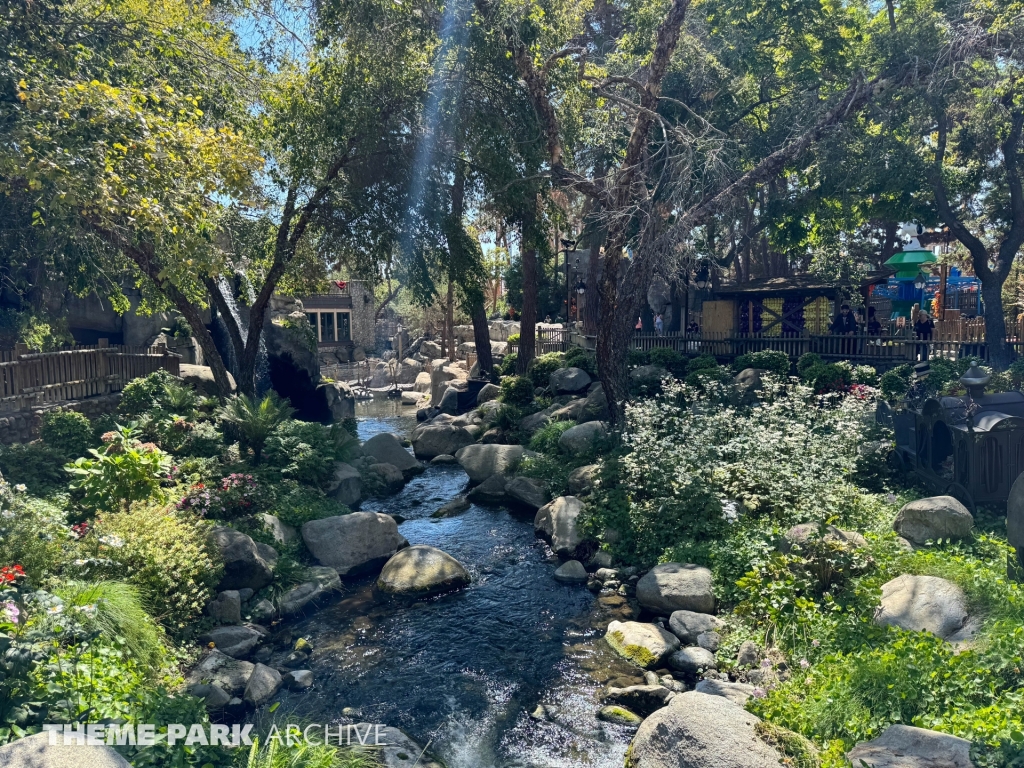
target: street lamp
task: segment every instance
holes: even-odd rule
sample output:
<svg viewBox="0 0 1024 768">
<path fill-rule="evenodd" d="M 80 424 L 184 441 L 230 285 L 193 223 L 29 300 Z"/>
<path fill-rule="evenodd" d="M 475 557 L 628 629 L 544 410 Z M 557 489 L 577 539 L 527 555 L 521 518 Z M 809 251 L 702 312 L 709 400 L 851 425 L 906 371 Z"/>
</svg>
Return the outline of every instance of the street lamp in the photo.
<svg viewBox="0 0 1024 768">
<path fill-rule="evenodd" d="M 918 290 L 924 290 L 926 283 L 926 278 L 923 272 L 919 272 L 914 280 L 914 287 Z"/>
<path fill-rule="evenodd" d="M 585 294 L 586 290 L 586 285 L 581 279 L 575 286 L 576 293 L 581 296 Z"/>
<path fill-rule="evenodd" d="M 706 289 L 710 283 L 710 271 L 707 265 L 703 264 L 698 270 L 695 277 L 695 286 L 698 290 L 702 291 Z"/>
</svg>

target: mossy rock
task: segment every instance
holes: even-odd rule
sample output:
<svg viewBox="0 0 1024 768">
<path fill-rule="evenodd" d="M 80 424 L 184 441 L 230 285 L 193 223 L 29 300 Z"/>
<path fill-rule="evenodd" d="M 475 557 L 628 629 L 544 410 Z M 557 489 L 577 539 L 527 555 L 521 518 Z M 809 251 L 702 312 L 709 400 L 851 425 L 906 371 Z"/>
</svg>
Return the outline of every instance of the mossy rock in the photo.
<svg viewBox="0 0 1024 768">
<path fill-rule="evenodd" d="M 602 708 L 597 714 L 597 718 L 603 721 L 613 723 L 624 725 L 638 725 L 643 721 L 642 717 L 623 707 L 614 705 L 609 705 Z"/>
<path fill-rule="evenodd" d="M 651 624 L 630 621 L 624 622 L 614 621 L 609 624 L 605 639 L 618 654 L 632 663 L 646 669 L 654 668 L 665 658 L 680 647 L 678 638 L 661 628 Z"/>
</svg>

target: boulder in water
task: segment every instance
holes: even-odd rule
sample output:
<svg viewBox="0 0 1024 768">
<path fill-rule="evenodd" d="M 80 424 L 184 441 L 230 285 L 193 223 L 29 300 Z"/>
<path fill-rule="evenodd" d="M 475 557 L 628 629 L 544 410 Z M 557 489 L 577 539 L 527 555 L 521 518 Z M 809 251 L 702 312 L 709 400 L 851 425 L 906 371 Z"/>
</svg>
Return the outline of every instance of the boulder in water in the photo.
<svg viewBox="0 0 1024 768">
<path fill-rule="evenodd" d="M 645 669 L 656 669 L 665 658 L 679 648 L 679 641 L 675 636 L 656 625 L 631 621 L 612 621 L 607 628 L 605 639 L 617 653 L 631 662 Z"/>
<path fill-rule="evenodd" d="M 455 455 L 456 459 L 466 472 L 471 482 L 476 484 L 482 483 L 494 474 L 508 474 L 517 466 L 526 453 L 521 445 L 474 444 L 463 447 Z"/>
<path fill-rule="evenodd" d="M 600 441 L 607 437 L 608 431 L 603 421 L 590 421 L 570 428 L 561 434 L 558 441 L 558 446 L 561 451 L 573 456 L 582 456 L 594 450 Z"/>
<path fill-rule="evenodd" d="M 395 466 L 405 475 L 417 474 L 423 471 L 423 466 L 402 445 L 397 437 L 390 433 L 381 433 L 372 437 L 362 444 L 364 454 L 371 456 L 379 462 L 387 463 Z"/>
<path fill-rule="evenodd" d="M 303 525 L 301 531 L 303 539 L 310 552 L 321 564 L 335 569 L 341 576 L 352 575 L 373 570 L 387 562 L 398 550 L 409 545 L 399 531 L 396 522 L 391 516 L 375 512 L 355 512 L 350 514 L 325 518 L 308 522 Z"/>
<path fill-rule="evenodd" d="M 471 580 L 469 573 L 461 563 L 440 549 L 426 545 L 415 545 L 401 550 L 387 561 L 377 581 L 377 586 L 381 591 L 389 594 L 422 596 L 441 593 L 460 588 L 469 584 Z"/>
<path fill-rule="evenodd" d="M 460 449 L 473 443 L 475 439 L 466 427 L 446 425 L 429 425 L 418 428 L 412 442 L 416 457 L 422 459 L 431 459 L 436 456 L 444 454 L 456 455 Z"/>
<path fill-rule="evenodd" d="M 336 462 L 334 466 L 334 472 L 332 477 L 325 489 L 326 494 L 340 503 L 350 507 L 357 505 L 362 497 L 362 477 L 358 470 L 344 462 Z"/>
</svg>

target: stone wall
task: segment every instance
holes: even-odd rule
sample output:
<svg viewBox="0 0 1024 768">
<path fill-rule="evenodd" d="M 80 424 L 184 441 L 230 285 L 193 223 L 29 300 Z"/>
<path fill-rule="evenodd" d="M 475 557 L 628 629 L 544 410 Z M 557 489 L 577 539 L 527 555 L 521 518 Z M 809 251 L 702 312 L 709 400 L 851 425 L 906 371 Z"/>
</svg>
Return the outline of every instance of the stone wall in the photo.
<svg viewBox="0 0 1024 768">
<path fill-rule="evenodd" d="M 347 286 L 352 299 L 351 326 L 351 337 L 355 346 L 368 350 L 374 349 L 375 343 L 375 309 L 374 298 L 371 286 L 366 281 L 350 281 Z"/>
<path fill-rule="evenodd" d="M 43 414 L 51 410 L 68 410 L 81 412 L 91 419 L 104 414 L 114 412 L 121 398 L 121 392 L 78 400 L 67 401 L 20 411 L 0 412 L 0 444 L 25 443 L 38 438 Z"/>
</svg>

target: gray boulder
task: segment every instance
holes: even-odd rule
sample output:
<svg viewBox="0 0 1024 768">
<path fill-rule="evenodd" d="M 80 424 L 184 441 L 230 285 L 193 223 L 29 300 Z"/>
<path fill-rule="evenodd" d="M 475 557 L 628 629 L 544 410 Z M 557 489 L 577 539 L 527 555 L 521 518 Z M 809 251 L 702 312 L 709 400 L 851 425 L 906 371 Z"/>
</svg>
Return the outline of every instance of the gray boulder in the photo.
<svg viewBox="0 0 1024 768">
<path fill-rule="evenodd" d="M 104 745 L 88 746 L 77 743 L 63 743 L 63 734 L 57 734 L 56 744 L 50 745 L 50 733 L 43 732 L 12 741 L 0 748 L 0 766 L 8 766 L 12 768 L 131 768 L 130 764 L 112 748 Z"/>
<path fill-rule="evenodd" d="M 424 468 L 401 444 L 398 438 L 390 433 L 381 433 L 372 437 L 361 446 L 364 454 L 371 456 L 379 462 L 394 465 L 406 476 L 422 472 Z"/>
<path fill-rule="evenodd" d="M 475 442 L 472 434 L 466 427 L 445 425 L 430 425 L 421 428 L 416 432 L 413 441 L 413 447 L 416 457 L 422 459 L 430 459 L 438 455 L 445 454 L 457 455 L 460 449 Z"/>
<path fill-rule="evenodd" d="M 971 742 L 945 733 L 898 724 L 890 726 L 874 740 L 858 743 L 846 756 L 854 766 L 868 765 L 874 768 L 975 768 L 970 756 Z"/>
<path fill-rule="evenodd" d="M 475 484 L 482 483 L 494 474 L 509 474 L 520 462 L 526 453 L 521 445 L 474 444 L 462 448 L 455 454 L 455 458 L 467 473 L 471 482 Z"/>
<path fill-rule="evenodd" d="M 697 643 L 697 638 L 703 633 L 721 630 L 725 624 L 715 616 L 705 613 L 700 613 L 688 610 L 676 610 L 669 617 L 669 628 L 679 639 L 683 645 L 693 645 Z"/>
<path fill-rule="evenodd" d="M 750 405 L 754 403 L 763 386 L 762 375 L 768 371 L 760 369 L 748 368 L 743 370 L 734 378 L 733 397 L 734 402 L 739 405 Z"/>
<path fill-rule="evenodd" d="M 481 388 L 477 396 L 477 403 L 478 405 L 495 400 L 500 395 L 501 391 L 500 387 L 492 383 L 488 383 Z"/>
<path fill-rule="evenodd" d="M 452 517 L 461 513 L 469 509 L 471 505 L 467 498 L 463 496 L 459 496 L 442 506 L 431 515 L 432 518 L 443 518 Z"/>
<path fill-rule="evenodd" d="M 708 679 L 699 681 L 695 687 L 695 691 L 702 693 L 724 697 L 740 707 L 744 707 L 756 688 L 750 684 Z"/>
<path fill-rule="evenodd" d="M 974 522 L 971 513 L 957 500 L 950 496 L 937 496 L 913 501 L 905 505 L 896 516 L 893 527 L 898 534 L 914 543 L 919 544 L 940 539 L 962 540 L 970 537 Z"/>
<path fill-rule="evenodd" d="M 420 354 L 429 359 L 434 359 L 441 358 L 443 352 L 439 343 L 428 340 L 423 340 L 419 348 Z"/>
<path fill-rule="evenodd" d="M 360 473 L 355 467 L 343 462 L 336 462 L 334 466 L 334 473 L 325 490 L 326 494 L 340 503 L 350 507 L 358 504 L 362 494 L 362 479 Z"/>
<path fill-rule="evenodd" d="M 241 624 L 241 600 L 238 590 L 227 590 L 219 593 L 217 597 L 206 605 L 206 613 L 217 622 L 221 624 Z"/>
<path fill-rule="evenodd" d="M 467 495 L 467 499 L 471 502 L 484 505 L 499 505 L 504 503 L 507 499 L 505 492 L 507 483 L 507 479 L 504 475 L 498 474 L 494 474 L 485 481 L 471 489 Z"/>
<path fill-rule="evenodd" d="M 597 443 L 607 437 L 608 431 L 606 425 L 600 421 L 590 421 L 570 428 L 561 434 L 558 441 L 558 446 L 561 451 L 574 456 L 583 455 L 594 450 Z"/>
<path fill-rule="evenodd" d="M 720 634 L 714 631 L 709 631 L 699 634 L 697 640 L 697 645 L 702 648 L 707 650 L 712 653 L 717 653 L 721 645 L 722 638 Z"/>
<path fill-rule="evenodd" d="M 254 605 L 251 610 L 251 615 L 254 620 L 259 621 L 268 621 L 272 619 L 276 616 L 277 611 L 273 603 L 266 599 L 262 599 Z"/>
<path fill-rule="evenodd" d="M 661 366 L 655 365 L 644 365 L 631 370 L 629 375 L 631 383 L 637 386 L 644 387 L 652 387 L 659 386 L 664 378 L 668 375 L 668 371 Z"/>
<path fill-rule="evenodd" d="M 882 585 L 881 604 L 875 615 L 875 623 L 882 625 L 891 625 L 914 631 L 927 631 L 943 639 L 949 639 L 958 634 L 967 624 L 969 619 L 966 596 L 956 584 L 938 577 L 904 574 Z"/>
<path fill-rule="evenodd" d="M 661 685 L 636 685 L 622 688 L 612 687 L 606 690 L 601 696 L 602 702 L 623 707 L 643 717 L 648 717 L 656 711 L 667 705 L 674 693 Z"/>
<path fill-rule="evenodd" d="M 737 653 L 737 665 L 741 667 L 753 667 L 760 661 L 761 655 L 761 650 L 757 644 L 749 640 L 743 642 L 740 646 Z"/>
<path fill-rule="evenodd" d="M 332 423 L 340 423 L 345 420 L 355 418 L 355 396 L 354 392 L 348 383 L 339 381 L 321 383 L 316 388 L 317 396 L 322 397 L 330 414 Z"/>
<path fill-rule="evenodd" d="M 214 649 L 197 665 L 186 674 L 186 681 L 189 685 L 204 683 L 209 683 L 216 685 L 232 695 L 240 695 L 245 688 L 254 669 L 254 665 L 249 662 L 235 659 L 218 650 Z"/>
<path fill-rule="evenodd" d="M 577 560 L 569 560 L 557 568 L 554 574 L 554 579 L 560 583 L 573 584 L 584 584 L 588 581 L 589 576 L 585 568 L 581 562 Z"/>
<path fill-rule="evenodd" d="M 441 412 L 453 415 L 458 412 L 458 400 L 459 390 L 454 387 L 449 386 L 445 390 L 438 403 L 438 407 Z"/>
<path fill-rule="evenodd" d="M 642 606 L 655 613 L 668 614 L 681 610 L 710 613 L 714 610 L 714 597 L 712 587 L 712 574 L 708 569 L 693 564 L 665 563 L 656 566 L 641 578 L 636 587 L 637 599 Z"/>
<path fill-rule="evenodd" d="M 426 750 L 429 744 L 425 747 L 417 743 L 397 728 L 365 723 L 358 723 L 351 726 L 350 737 L 352 752 L 368 754 L 372 765 L 379 765 L 383 768 L 446 768 L 443 763 Z M 358 745 L 357 733 L 372 734 L 365 745 Z M 372 743 L 379 739 L 379 745 Z"/>
<path fill-rule="evenodd" d="M 224 565 L 224 573 L 218 586 L 218 590 L 237 590 L 248 588 L 257 591 L 273 581 L 273 574 L 271 566 L 260 554 L 253 540 L 247 535 L 229 527 L 217 526 L 210 531 L 209 540 L 219 553 Z"/>
<path fill-rule="evenodd" d="M 355 512 L 350 514 L 306 522 L 302 528 L 302 537 L 311 554 L 321 564 L 335 569 L 339 575 L 351 575 L 376 569 L 383 564 L 408 543 L 398 531 L 396 522 L 391 516 L 374 512 Z"/>
<path fill-rule="evenodd" d="M 283 676 L 283 683 L 288 690 L 296 691 L 305 690 L 312 687 L 314 681 L 312 671 L 303 669 L 305 670 L 294 670 L 289 672 Z"/>
<path fill-rule="evenodd" d="M 576 496 L 584 495 L 590 492 L 593 488 L 600 471 L 600 466 L 595 464 L 581 466 L 575 469 L 571 472 L 568 478 L 568 486 L 570 493 Z"/>
<path fill-rule="evenodd" d="M 554 370 L 549 377 L 549 389 L 556 394 L 573 394 L 587 390 L 591 383 L 591 377 L 581 369 L 573 367 Z"/>
<path fill-rule="evenodd" d="M 445 592 L 463 587 L 469 584 L 471 580 L 470 575 L 464 566 L 451 556 L 437 548 L 425 545 L 415 545 L 401 550 L 387 561 L 377 581 L 377 587 L 383 592 L 390 594 L 423 596 Z"/>
<path fill-rule="evenodd" d="M 179 365 L 180 375 L 184 382 L 194 388 L 198 393 L 208 396 L 218 396 L 219 392 L 210 367 L 183 363 Z M 236 390 L 236 384 L 232 375 L 229 371 L 227 374 L 231 393 Z"/>
<path fill-rule="evenodd" d="M 574 558 L 584 554 L 586 540 L 579 528 L 578 519 L 585 505 L 575 496 L 562 496 L 543 506 L 537 512 L 534 522 L 535 532 L 550 542 L 553 551 L 561 558 Z"/>
<path fill-rule="evenodd" d="M 395 466 L 389 463 L 378 462 L 371 464 L 367 467 L 367 472 L 374 477 L 389 491 L 395 491 L 401 488 L 405 481 L 405 477 L 401 471 Z"/>
<path fill-rule="evenodd" d="M 529 415 L 520 420 L 518 424 L 520 432 L 527 436 L 531 436 L 551 422 L 551 417 L 544 411 Z"/>
<path fill-rule="evenodd" d="M 630 746 L 630 768 L 779 768 L 783 765 L 781 755 L 759 737 L 756 729 L 761 720 L 723 697 L 692 691 L 676 695 L 667 706 L 656 711 L 641 724 Z"/>
<path fill-rule="evenodd" d="M 535 510 L 545 505 L 550 500 L 550 494 L 546 485 L 542 481 L 532 478 L 518 476 L 511 479 L 506 485 L 505 492 L 508 497 L 523 506 Z"/>
<path fill-rule="evenodd" d="M 1024 553 L 1024 478 L 1021 474 L 1013 484 L 1007 501 L 1007 518 L 1006 522 L 1007 536 L 1009 544 L 1017 549 L 1018 553 Z"/>
<path fill-rule="evenodd" d="M 860 533 L 853 531 L 843 531 L 831 525 L 825 526 L 823 533 L 820 526 L 814 523 L 805 523 L 791 527 L 777 544 L 777 550 L 787 555 L 798 548 L 805 552 L 809 543 L 815 540 L 819 540 L 844 544 L 851 548 L 858 548 L 866 545 L 866 541 Z"/>
<path fill-rule="evenodd" d="M 431 391 L 431 374 L 424 371 L 422 371 L 417 374 L 414 384 L 413 391 L 421 394 L 428 395 Z"/>
<path fill-rule="evenodd" d="M 679 649 L 679 641 L 674 635 L 655 625 L 631 621 L 612 621 L 607 628 L 605 639 L 612 648 L 625 659 L 645 669 L 658 669 L 663 659 Z"/>
<path fill-rule="evenodd" d="M 208 645 L 212 643 L 216 649 L 229 656 L 236 659 L 242 659 L 249 655 L 254 647 L 263 639 L 262 633 L 245 626 L 223 626 L 214 628 L 198 637 L 198 642 L 202 645 Z"/>
<path fill-rule="evenodd" d="M 293 543 L 297 538 L 298 534 L 295 528 L 282 522 L 279 518 L 274 515 L 267 513 L 262 513 L 257 516 L 263 523 L 264 529 L 270 533 L 276 543 L 287 545 Z"/>
<path fill-rule="evenodd" d="M 676 651 L 669 656 L 667 662 L 670 668 L 689 677 L 696 677 L 704 671 L 710 669 L 717 669 L 715 655 L 711 652 L 704 648 L 693 646 Z"/>
<path fill-rule="evenodd" d="M 262 664 L 257 664 L 247 684 L 242 698 L 245 703 L 253 707 L 261 706 L 271 699 L 282 686 L 282 677 L 278 671 Z"/>
<path fill-rule="evenodd" d="M 599 421 L 608 421 L 610 417 L 610 411 L 606 395 L 601 384 L 597 383 L 589 389 L 587 396 L 576 420 L 580 423 Z"/>
</svg>

